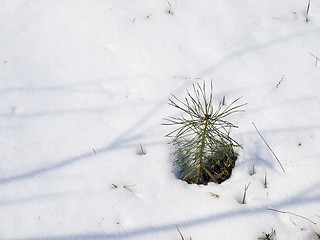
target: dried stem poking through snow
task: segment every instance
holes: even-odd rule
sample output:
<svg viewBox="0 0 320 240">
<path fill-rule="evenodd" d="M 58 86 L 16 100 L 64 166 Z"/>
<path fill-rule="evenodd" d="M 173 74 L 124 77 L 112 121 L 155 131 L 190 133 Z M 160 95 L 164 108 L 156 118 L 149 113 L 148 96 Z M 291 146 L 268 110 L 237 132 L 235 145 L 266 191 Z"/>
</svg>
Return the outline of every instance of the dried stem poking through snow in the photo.
<svg viewBox="0 0 320 240">
<path fill-rule="evenodd" d="M 317 66 L 317 62 L 320 61 L 319 57 L 318 57 L 314 55 L 309 52 L 308 52 L 311 56 L 315 58 L 315 66 Z"/>
<path fill-rule="evenodd" d="M 293 215 L 304 219 L 316 225 L 316 223 L 305 217 L 297 214 L 285 211 L 278 210 L 276 209 L 268 208 L 268 210 L 274 211 L 280 213 Z"/>
<path fill-rule="evenodd" d="M 309 22 L 308 13 L 309 15 L 310 4 L 310 0 L 308 2 L 306 13 L 306 20 L 307 24 Z"/>
<path fill-rule="evenodd" d="M 284 173 L 285 171 L 280 161 L 269 145 L 263 137 L 259 131 L 253 121 L 252 123 L 255 128 L 257 132 L 265 143 L 276 159 L 281 167 L 283 171 Z"/>
<path fill-rule="evenodd" d="M 250 181 L 248 185 L 245 185 L 244 196 L 243 194 L 242 204 L 245 204 L 246 194 L 247 191 L 251 183 Z"/>
</svg>

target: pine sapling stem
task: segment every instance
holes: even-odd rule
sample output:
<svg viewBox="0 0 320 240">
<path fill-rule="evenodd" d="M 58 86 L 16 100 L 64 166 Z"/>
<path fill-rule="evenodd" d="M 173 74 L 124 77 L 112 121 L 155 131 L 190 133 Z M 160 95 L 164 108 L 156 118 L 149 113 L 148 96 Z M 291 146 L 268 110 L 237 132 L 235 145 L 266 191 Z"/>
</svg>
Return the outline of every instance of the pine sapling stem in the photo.
<svg viewBox="0 0 320 240">
<path fill-rule="evenodd" d="M 200 151 L 199 162 L 198 173 L 196 183 L 197 185 L 200 179 L 201 171 L 201 170 L 203 159 L 203 149 L 204 149 L 206 133 L 207 129 L 207 125 L 209 117 L 210 116 L 206 114 L 205 119 L 205 124 L 204 129 L 202 135 Z"/>
</svg>

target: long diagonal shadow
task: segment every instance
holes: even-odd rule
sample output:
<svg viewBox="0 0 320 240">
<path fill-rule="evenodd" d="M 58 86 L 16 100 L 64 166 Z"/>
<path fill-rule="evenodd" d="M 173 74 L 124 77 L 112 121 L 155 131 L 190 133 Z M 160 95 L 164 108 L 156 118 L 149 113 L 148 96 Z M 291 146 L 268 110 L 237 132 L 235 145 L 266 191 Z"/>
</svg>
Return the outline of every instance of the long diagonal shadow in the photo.
<svg viewBox="0 0 320 240">
<path fill-rule="evenodd" d="M 320 187 L 320 181 L 307 188 L 297 193 L 289 199 L 286 199 L 279 202 L 270 206 L 265 205 L 253 208 L 239 208 L 234 211 L 230 211 L 195 219 L 166 224 L 158 226 L 150 226 L 142 228 L 132 229 L 134 230 L 120 232 L 106 233 L 101 232 L 81 234 L 69 235 L 56 236 L 40 237 L 18 238 L 6 239 L 7 240 L 74 240 L 83 240 L 106 239 L 126 239 L 136 237 L 143 236 L 154 233 L 166 232 L 171 231 L 175 231 L 177 225 L 180 227 L 193 227 L 205 224 L 212 223 L 224 220 L 232 217 L 233 218 L 262 213 L 267 214 L 279 214 L 272 211 L 268 211 L 268 207 L 276 209 L 280 209 L 287 208 L 291 206 L 297 206 L 305 204 L 320 203 L 320 194 L 312 197 L 307 197 L 306 193 Z"/>
<path fill-rule="evenodd" d="M 274 45 L 279 44 L 279 43 L 293 39 L 293 38 L 304 37 L 307 35 L 314 34 L 319 34 L 320 32 L 320 28 L 315 29 L 302 32 L 297 32 L 290 35 L 285 36 L 276 38 L 264 43 L 261 43 L 245 48 L 232 52 L 223 58 L 212 66 L 205 69 L 201 72 L 200 76 L 203 75 L 207 75 L 212 73 L 220 66 L 224 64 L 228 61 L 238 56 L 241 56 L 254 51 Z"/>
<path fill-rule="evenodd" d="M 129 147 L 131 146 L 126 143 L 131 141 L 130 140 L 135 138 L 135 136 L 128 138 L 127 136 L 130 131 L 131 133 L 131 129 L 135 129 L 140 121 L 141 124 L 141 119 L 136 122 L 138 123 L 133 126 L 133 127 L 126 131 L 105 147 L 99 148 L 95 148 L 95 154 L 91 151 L 87 153 L 82 154 L 63 160 L 62 160 L 57 163 L 47 166 L 42 167 L 28 172 L 5 178 L 0 178 L 0 184 L 3 184 L 34 177 L 40 174 L 60 169 L 64 167 L 66 167 L 75 163 L 84 160 L 89 159 L 98 155 L 100 155 L 108 151 L 110 151 L 125 147 Z M 157 109 L 153 110 L 156 111 Z M 150 114 L 145 114 L 148 115 Z"/>
<path fill-rule="evenodd" d="M 112 151 L 118 149 L 132 146 L 128 144 L 133 140 L 137 138 L 141 134 L 128 137 L 129 133 L 137 129 L 144 123 L 153 116 L 155 112 L 160 111 L 161 107 L 166 106 L 167 98 L 165 100 L 161 101 L 161 105 L 158 105 L 149 112 L 144 115 L 137 120 L 133 126 L 128 129 L 123 133 L 106 146 L 99 148 L 95 148 L 96 153 L 90 152 L 82 154 L 66 159 L 60 161 L 54 164 L 47 166 L 41 167 L 31 171 L 13 176 L 4 178 L 0 178 L 0 184 L 5 184 L 10 183 L 15 181 L 27 179 L 44 173 L 60 169 L 66 167 L 75 163 L 81 161 L 100 155 L 108 151 Z M 180 92 L 184 90 L 184 88 L 187 83 L 186 83 L 175 92 Z"/>
</svg>

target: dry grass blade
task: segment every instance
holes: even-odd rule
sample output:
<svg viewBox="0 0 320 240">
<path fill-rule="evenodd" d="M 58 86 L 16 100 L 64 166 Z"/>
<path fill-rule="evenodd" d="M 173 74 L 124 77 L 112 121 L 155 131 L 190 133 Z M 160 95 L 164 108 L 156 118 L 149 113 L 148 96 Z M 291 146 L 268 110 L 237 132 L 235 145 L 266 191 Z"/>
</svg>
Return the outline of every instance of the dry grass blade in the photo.
<svg viewBox="0 0 320 240">
<path fill-rule="evenodd" d="M 138 144 L 140 144 L 141 154 L 141 155 L 145 155 L 145 152 L 144 151 L 141 143 Z"/>
<path fill-rule="evenodd" d="M 253 164 L 252 167 L 252 173 L 251 171 L 250 175 L 254 175 L 255 173 L 255 165 L 257 164 Z"/>
<path fill-rule="evenodd" d="M 276 87 L 277 89 L 279 87 L 285 77 L 284 75 L 278 83 Z"/>
<path fill-rule="evenodd" d="M 306 20 L 307 24 L 309 22 L 308 13 L 309 15 L 310 4 L 310 0 L 308 2 L 306 13 Z"/>
<path fill-rule="evenodd" d="M 302 218 L 316 225 L 316 223 L 309 219 L 305 217 L 291 212 L 278 210 L 276 209 L 268 208 L 268 210 L 274 211 L 279 213 L 288 214 Z"/>
<path fill-rule="evenodd" d="M 217 198 L 221 197 L 219 195 L 211 192 L 208 193 L 212 194 L 210 195 Z"/>
<path fill-rule="evenodd" d="M 316 56 L 312 54 L 309 52 L 308 52 L 311 56 L 315 58 L 315 66 L 317 66 L 317 62 L 320 61 L 320 59 Z"/>
<path fill-rule="evenodd" d="M 257 132 L 265 143 L 276 159 L 281 167 L 283 171 L 284 173 L 285 171 L 280 161 L 269 145 L 263 137 L 259 131 L 253 121 L 252 123 L 255 128 Z"/>
<path fill-rule="evenodd" d="M 180 235 L 182 240 L 184 240 L 184 238 L 181 232 L 178 227 L 177 225 L 176 227 Z"/>
<path fill-rule="evenodd" d="M 245 185 L 244 196 L 243 194 L 242 204 L 245 204 L 246 197 L 246 193 L 251 183 L 250 181 L 248 185 Z"/>
<path fill-rule="evenodd" d="M 132 184 L 134 185 L 124 185 L 123 188 L 130 188 L 136 186 L 136 184 Z"/>
<path fill-rule="evenodd" d="M 170 8 L 169 7 L 168 13 L 171 14 L 172 12 L 172 6 L 168 0 L 167 1 L 167 2 Z"/>
</svg>

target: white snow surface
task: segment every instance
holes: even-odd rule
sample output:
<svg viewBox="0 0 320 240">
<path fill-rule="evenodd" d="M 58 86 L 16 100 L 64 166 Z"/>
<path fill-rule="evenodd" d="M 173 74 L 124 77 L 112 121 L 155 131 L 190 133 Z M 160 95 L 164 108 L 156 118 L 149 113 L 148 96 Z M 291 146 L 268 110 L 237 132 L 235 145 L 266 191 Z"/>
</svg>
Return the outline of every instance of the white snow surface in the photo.
<svg viewBox="0 0 320 240">
<path fill-rule="evenodd" d="M 296 0 L 197 0 L 132 0 L 128 1 L 110 0 L 0 0 L 0 7 L 0 185 L 0 240 L 66 240 L 113 239 L 174 240 L 181 239 L 177 226 L 186 239 L 200 240 L 209 239 L 257 239 L 274 230 L 276 239 L 291 239 L 304 240 L 317 239 L 315 232 L 320 232 L 320 64 L 315 57 L 320 57 L 320 1 L 311 0 L 308 17 L 310 22 L 305 21 L 308 1 Z M 238 149 L 239 157 L 230 179 L 221 184 L 191 185 L 181 180 L 174 174 L 172 148 L 168 143 L 170 139 L 163 137 L 172 129 L 161 125 L 166 117 L 181 114 L 167 104 L 171 93 L 183 99 L 194 83 L 209 83 L 212 79 L 215 104 L 219 103 L 224 96 L 228 104 L 242 95 L 241 103 L 246 103 L 245 112 L 230 116 L 229 120 L 240 127 L 230 133 L 244 148 Z M 284 172 L 271 152 L 255 130 L 253 121 L 284 167 Z M 244 187 L 250 183 L 245 204 L 241 204 Z M 140 155 L 140 143 L 146 154 Z M 218 194 L 219 198 L 212 196 L 210 192 Z M 265 174 L 268 186 L 264 187 Z M 285 212 L 274 212 L 270 208 Z"/>
</svg>

